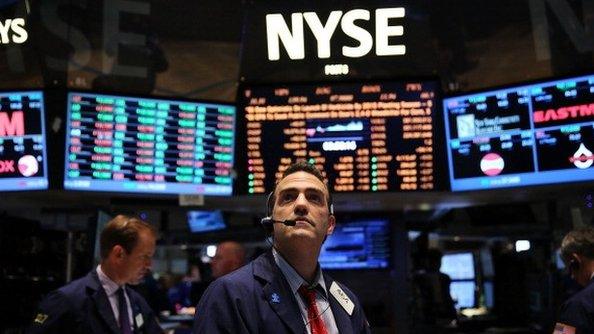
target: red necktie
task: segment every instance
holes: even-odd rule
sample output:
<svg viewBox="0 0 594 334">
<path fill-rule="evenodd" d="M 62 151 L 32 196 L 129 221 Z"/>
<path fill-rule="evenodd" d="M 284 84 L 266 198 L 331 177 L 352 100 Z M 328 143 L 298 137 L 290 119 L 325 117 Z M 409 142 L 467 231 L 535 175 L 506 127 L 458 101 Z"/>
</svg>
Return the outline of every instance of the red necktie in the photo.
<svg viewBox="0 0 594 334">
<path fill-rule="evenodd" d="M 321 316 L 318 312 L 316 301 L 316 293 L 314 289 L 309 289 L 302 285 L 298 290 L 299 294 L 304 298 L 307 307 L 308 321 L 311 330 L 311 334 L 328 334 L 325 325 Z"/>
</svg>

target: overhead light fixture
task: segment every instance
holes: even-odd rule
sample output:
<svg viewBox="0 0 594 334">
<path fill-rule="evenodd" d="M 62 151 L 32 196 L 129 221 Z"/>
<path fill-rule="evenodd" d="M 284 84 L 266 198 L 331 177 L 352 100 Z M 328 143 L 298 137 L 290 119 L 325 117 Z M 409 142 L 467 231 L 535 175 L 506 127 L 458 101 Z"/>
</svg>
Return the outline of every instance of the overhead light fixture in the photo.
<svg viewBox="0 0 594 334">
<path fill-rule="evenodd" d="M 530 241 L 526 240 L 517 240 L 515 244 L 515 248 L 516 252 L 528 251 L 531 247 L 531 245 Z"/>
</svg>

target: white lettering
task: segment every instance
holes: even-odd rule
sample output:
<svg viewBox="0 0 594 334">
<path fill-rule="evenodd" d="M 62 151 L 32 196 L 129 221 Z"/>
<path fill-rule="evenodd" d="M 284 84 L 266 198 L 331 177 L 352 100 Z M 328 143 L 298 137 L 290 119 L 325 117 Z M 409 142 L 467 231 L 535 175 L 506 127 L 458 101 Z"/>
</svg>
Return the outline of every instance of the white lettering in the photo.
<svg viewBox="0 0 594 334">
<path fill-rule="evenodd" d="M 395 26 L 389 26 L 389 18 L 403 18 L 405 15 L 405 11 L 403 7 L 399 7 L 397 8 L 385 8 L 376 10 L 376 55 L 381 56 L 404 55 L 406 52 L 406 48 L 404 44 L 394 45 L 389 45 L 389 36 L 403 36 L 403 26 L 399 25 Z"/>
<path fill-rule="evenodd" d="M 303 28 L 303 18 L 301 13 L 293 13 L 291 16 L 292 24 L 292 28 L 290 31 L 282 15 L 283 14 L 272 14 L 266 15 L 267 42 L 268 46 L 268 56 L 269 60 L 280 60 L 279 39 L 281 40 L 288 54 L 291 59 L 305 59 Z"/>
<path fill-rule="evenodd" d="M 11 19 L 7 19 L 4 24 L 0 21 L 0 32 L 1 40 L 3 44 L 7 44 L 10 42 L 8 34 L 9 30 L 10 32 Z"/>
<path fill-rule="evenodd" d="M 355 23 L 358 21 L 369 21 L 371 15 L 368 10 L 360 9 L 353 9 L 343 14 L 341 10 L 332 11 L 324 25 L 320 20 L 316 12 L 291 13 L 291 29 L 281 14 L 266 14 L 266 26 L 268 57 L 272 62 L 280 59 L 280 44 L 282 44 L 291 60 L 305 59 L 305 45 L 303 20 L 305 20 L 317 43 L 317 56 L 321 59 L 332 57 L 331 41 L 339 22 L 343 33 L 358 42 L 358 46 L 342 46 L 342 55 L 346 57 L 357 58 L 367 55 L 373 47 L 374 39 L 370 32 Z M 405 17 L 405 10 L 402 6 L 395 8 L 381 8 L 375 10 L 375 30 L 376 56 L 387 56 L 404 55 L 407 47 L 403 44 L 389 44 L 390 37 L 397 36 L 403 36 L 404 30 L 402 25 L 389 25 L 390 19 Z"/>
<path fill-rule="evenodd" d="M 355 25 L 354 21 L 359 20 L 369 20 L 370 16 L 369 10 L 356 9 L 348 12 L 344 15 L 341 24 L 342 30 L 349 36 L 359 41 L 360 45 L 356 47 L 343 46 L 342 51 L 343 55 L 347 57 L 357 58 L 365 55 L 372 49 L 373 41 L 371 34 L 359 26 Z"/>
<path fill-rule="evenodd" d="M 337 26 L 340 21 L 342 15 L 342 11 L 332 11 L 327 21 L 325 26 L 322 25 L 316 13 L 314 12 L 308 12 L 303 14 L 304 18 L 314 35 L 317 41 L 318 49 L 318 58 L 329 58 L 331 55 L 330 44 L 330 40 Z"/>
<path fill-rule="evenodd" d="M 11 21 L 11 27 L 14 34 L 12 40 L 14 43 L 21 44 L 25 42 L 27 40 L 28 36 L 27 32 L 24 28 L 25 24 L 25 20 L 22 18 L 17 18 Z"/>
</svg>

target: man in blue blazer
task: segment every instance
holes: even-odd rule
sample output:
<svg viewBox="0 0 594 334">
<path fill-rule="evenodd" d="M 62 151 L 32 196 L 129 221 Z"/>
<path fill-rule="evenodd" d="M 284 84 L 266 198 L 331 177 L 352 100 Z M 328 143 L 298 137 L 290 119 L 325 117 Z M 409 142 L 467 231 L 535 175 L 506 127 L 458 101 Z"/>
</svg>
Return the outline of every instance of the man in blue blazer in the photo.
<svg viewBox="0 0 594 334">
<path fill-rule="evenodd" d="M 38 311 L 27 333 L 53 333 L 140 334 L 150 334 L 163 332 L 150 308 L 142 296 L 126 285 L 129 284 L 138 284 L 151 266 L 152 257 L 155 251 L 156 231 L 150 224 L 136 218 L 119 215 L 107 224 L 100 237 L 101 263 L 85 277 L 78 279 L 51 293 L 40 303 Z"/>
<path fill-rule="evenodd" d="M 240 269 L 218 279 L 211 284 L 197 306 L 193 332 L 203 334 L 228 333 L 294 333 L 331 334 L 370 333 L 370 328 L 357 297 L 345 286 L 335 281 L 321 270 L 318 261 L 321 246 L 327 236 L 333 233 L 335 223 L 329 191 L 322 175 L 315 167 L 304 162 L 299 162 L 289 166 L 267 200 L 269 215 L 261 222 L 273 236 L 273 246 L 271 250 Z"/>
</svg>

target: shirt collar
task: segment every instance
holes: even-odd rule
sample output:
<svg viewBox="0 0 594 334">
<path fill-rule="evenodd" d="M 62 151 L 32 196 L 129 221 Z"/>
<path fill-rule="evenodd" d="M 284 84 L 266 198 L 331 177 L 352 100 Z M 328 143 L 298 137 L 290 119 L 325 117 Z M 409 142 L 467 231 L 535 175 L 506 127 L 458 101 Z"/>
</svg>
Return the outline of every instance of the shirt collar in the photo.
<svg viewBox="0 0 594 334">
<path fill-rule="evenodd" d="M 310 287 L 311 285 L 298 274 L 295 270 L 283 257 L 274 247 L 272 250 L 275 262 L 287 280 L 291 288 L 292 294 L 297 294 L 297 290 L 303 285 Z M 324 297 L 327 297 L 326 286 L 323 278 L 323 274 L 321 269 L 318 264 L 318 268 L 316 270 L 313 287 L 320 292 L 321 292 Z"/>
<path fill-rule="evenodd" d="M 108 297 L 111 296 L 116 293 L 120 286 L 112 280 L 103 272 L 100 264 L 99 264 L 96 269 L 98 276 L 100 282 L 106 293 Z"/>
</svg>

